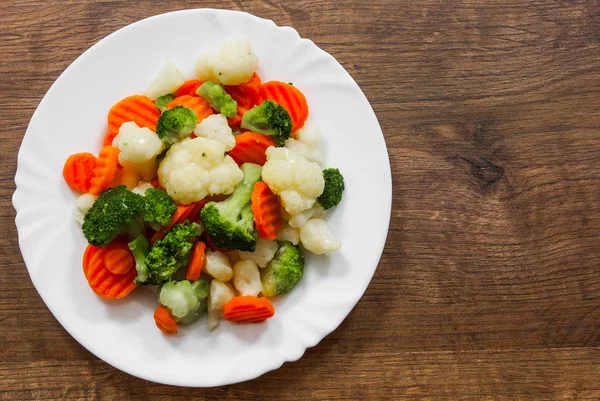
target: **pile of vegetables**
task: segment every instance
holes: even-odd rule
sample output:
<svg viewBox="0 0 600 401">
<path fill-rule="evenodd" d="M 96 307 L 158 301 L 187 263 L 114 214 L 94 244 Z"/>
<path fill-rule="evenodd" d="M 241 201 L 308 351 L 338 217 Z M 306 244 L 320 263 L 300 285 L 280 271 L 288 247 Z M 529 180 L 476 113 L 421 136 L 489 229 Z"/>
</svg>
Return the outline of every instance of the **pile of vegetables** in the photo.
<svg viewBox="0 0 600 401">
<path fill-rule="evenodd" d="M 106 134 L 98 156 L 88 153 L 73 154 L 66 161 L 63 171 L 65 182 L 75 191 L 81 193 L 76 202 L 78 210 L 76 217 L 89 244 L 83 255 L 83 271 L 91 289 L 102 298 L 112 300 L 124 298 L 138 287 L 157 286 L 157 307 L 153 315 L 157 326 L 164 334 L 176 334 L 180 326 L 192 324 L 207 312 L 209 329 L 216 327 L 222 318 L 234 323 L 264 322 L 275 314 L 270 298 L 291 291 L 304 275 L 304 251 L 327 255 L 342 246 L 331 232 L 324 218 L 327 211 L 341 203 L 345 180 L 337 168 L 322 168 L 323 158 L 319 144 L 319 128 L 310 119 L 305 95 L 292 84 L 276 81 L 262 82 L 257 72 L 258 60 L 247 39 L 227 39 L 217 48 L 202 54 L 196 62 L 196 78 L 186 80 L 173 62 L 168 60 L 143 95 L 133 95 L 119 101 L 108 112 Z"/>
</svg>

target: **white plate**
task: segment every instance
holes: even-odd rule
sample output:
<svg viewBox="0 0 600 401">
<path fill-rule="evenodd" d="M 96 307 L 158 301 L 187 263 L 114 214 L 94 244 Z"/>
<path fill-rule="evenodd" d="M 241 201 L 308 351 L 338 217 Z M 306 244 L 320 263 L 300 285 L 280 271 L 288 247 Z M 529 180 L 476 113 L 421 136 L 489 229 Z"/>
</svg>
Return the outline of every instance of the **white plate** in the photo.
<svg viewBox="0 0 600 401">
<path fill-rule="evenodd" d="M 120 370 L 151 381 L 180 386 L 203 387 L 222 385 L 248 380 L 300 358 L 308 347 L 314 346 L 341 323 L 365 291 L 377 266 L 386 239 L 391 209 L 391 174 L 384 138 L 374 113 L 359 87 L 335 59 L 289 27 L 278 27 L 273 22 L 241 12 L 209 9 L 197 9 L 164 14 L 143 20 L 119 30 L 97 43 L 71 64 L 52 86 L 33 115 L 19 152 L 14 204 L 21 251 L 33 283 L 49 309 L 68 332 L 92 353 Z M 229 36 L 241 36 L 249 39 L 260 61 L 259 74 L 263 80 L 291 81 L 307 95 L 311 116 L 322 128 L 327 166 L 339 167 L 345 176 L 346 189 L 342 203 L 329 217 L 329 223 L 343 245 L 341 250 L 328 257 L 308 256 L 302 281 L 290 294 L 274 300 L 276 315 L 263 325 L 234 325 L 224 322 L 214 332 L 208 332 L 204 319 L 173 337 L 164 336 L 155 326 L 152 316 L 156 303 L 154 296 L 147 288 L 138 289 L 126 299 L 114 302 L 103 301 L 89 289 L 81 269 L 81 256 L 86 243 L 73 217 L 75 194 L 64 184 L 61 173 L 64 162 L 71 153 L 86 151 L 97 154 L 106 128 L 106 114 L 111 105 L 127 95 L 143 92 L 167 57 L 171 57 L 186 76 L 192 77 L 194 61 L 198 54 Z"/>
</svg>

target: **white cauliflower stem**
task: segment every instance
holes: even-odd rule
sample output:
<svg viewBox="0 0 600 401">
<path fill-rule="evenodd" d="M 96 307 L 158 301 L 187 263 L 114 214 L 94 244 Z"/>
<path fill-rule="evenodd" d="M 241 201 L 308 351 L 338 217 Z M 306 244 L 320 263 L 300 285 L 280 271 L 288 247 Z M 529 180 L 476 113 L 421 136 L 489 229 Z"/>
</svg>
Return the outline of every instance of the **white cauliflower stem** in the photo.
<svg viewBox="0 0 600 401">
<path fill-rule="evenodd" d="M 208 300 L 208 329 L 211 330 L 217 326 L 222 315 L 223 307 L 229 300 L 235 296 L 234 291 L 226 284 L 216 279 L 211 281 Z"/>
<path fill-rule="evenodd" d="M 289 226 L 296 228 L 300 228 L 308 221 L 313 217 L 317 217 L 319 218 L 324 217 L 325 212 L 323 208 L 319 203 L 315 203 L 311 208 L 303 211 L 290 217 L 289 222 Z"/>
<path fill-rule="evenodd" d="M 216 279 L 224 282 L 228 282 L 233 276 L 233 272 L 230 261 L 227 256 L 223 253 L 219 251 L 213 251 L 215 252 L 207 251 L 206 254 L 206 263 L 204 269 L 207 273 Z"/>
<path fill-rule="evenodd" d="M 119 134 L 114 138 L 112 145 L 120 149 L 119 161 L 122 166 L 136 171 L 143 176 L 144 179 L 149 180 L 153 179 L 156 174 L 156 157 L 163 149 L 163 143 L 153 131 L 145 127 L 141 128 L 133 121 L 122 124 L 119 130 Z"/>
<path fill-rule="evenodd" d="M 175 201 L 180 204 L 187 204 L 199 201 L 208 195 L 223 194 L 231 194 L 243 177 L 243 173 L 232 158 L 226 155 L 224 146 L 220 141 L 198 137 L 193 139 L 186 139 L 173 145 L 169 150 L 159 166 L 158 173 L 160 184 Z"/>
<path fill-rule="evenodd" d="M 263 180 L 275 194 L 279 195 L 283 206 L 288 213 L 292 215 L 311 208 L 316 201 L 316 198 L 321 195 L 324 189 L 324 181 L 321 168 L 317 163 L 309 162 L 299 154 L 286 148 L 281 148 L 269 147 L 266 153 L 267 157 L 267 161 L 263 167 L 262 174 Z"/>
<path fill-rule="evenodd" d="M 175 92 L 186 80 L 176 65 L 171 59 L 167 59 L 162 68 L 157 75 L 146 91 L 146 95 L 149 99 L 154 100 L 163 95 Z"/>
<path fill-rule="evenodd" d="M 269 240 L 262 238 L 258 238 L 255 251 L 251 252 L 240 251 L 239 254 L 241 259 L 246 260 L 250 260 L 256 263 L 260 268 L 265 268 L 267 265 L 273 258 L 278 249 L 278 245 L 276 241 Z"/>
<path fill-rule="evenodd" d="M 223 41 L 218 48 L 209 50 L 201 54 L 196 63 L 196 74 L 199 79 L 205 81 L 211 81 L 228 85 L 238 85 L 249 81 L 256 70 L 258 66 L 258 59 L 254 53 L 250 43 L 247 39 L 237 38 L 230 38 Z"/>
<path fill-rule="evenodd" d="M 94 203 L 97 198 L 97 196 L 87 193 L 77 198 L 76 201 L 77 210 L 75 214 L 75 218 L 78 223 L 82 225 L 84 217 L 88 210 L 92 207 Z"/>
<path fill-rule="evenodd" d="M 152 184 L 148 182 L 143 181 L 139 181 L 137 184 L 131 191 L 140 195 L 145 195 L 146 190 L 152 188 L 153 188 Z"/>
<path fill-rule="evenodd" d="M 233 268 L 233 284 L 237 291 L 243 296 L 249 295 L 256 296 L 262 291 L 262 285 L 258 268 L 255 262 L 248 260 L 243 260 L 236 263 Z"/>
<path fill-rule="evenodd" d="M 304 126 L 296 132 L 295 137 L 297 138 L 291 138 L 285 141 L 285 147 L 298 153 L 304 157 L 307 161 L 314 162 L 321 164 L 323 161 L 323 154 L 320 148 L 320 129 L 314 120 L 309 119 Z"/>
<path fill-rule="evenodd" d="M 197 136 L 200 137 L 216 140 L 224 144 L 226 152 L 232 149 L 235 147 L 235 138 L 225 116 L 221 114 L 215 114 L 217 115 L 212 115 L 202 120 L 196 127 L 194 131 Z"/>
<path fill-rule="evenodd" d="M 300 238 L 299 229 L 290 226 L 286 223 L 278 234 L 276 239 L 279 241 L 288 241 L 295 245 L 296 245 L 300 242 Z"/>
<path fill-rule="evenodd" d="M 328 254 L 337 250 L 341 247 L 341 243 L 334 237 L 325 221 L 321 219 L 315 218 L 310 220 L 305 224 L 304 224 L 300 230 L 300 239 L 305 249 L 315 254 Z"/>
</svg>

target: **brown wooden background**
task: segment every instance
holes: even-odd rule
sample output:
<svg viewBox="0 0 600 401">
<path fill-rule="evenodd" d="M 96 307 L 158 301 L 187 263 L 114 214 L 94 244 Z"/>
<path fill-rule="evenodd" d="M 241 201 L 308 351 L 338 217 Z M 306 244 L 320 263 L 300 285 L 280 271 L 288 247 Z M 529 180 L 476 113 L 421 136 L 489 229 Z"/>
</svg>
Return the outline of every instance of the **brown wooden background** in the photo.
<svg viewBox="0 0 600 401">
<path fill-rule="evenodd" d="M 385 1 L 169 1 L 6 0 L 0 3 L 0 215 L 2 227 L 0 238 L 0 400 L 87 399 L 147 400 L 175 397 L 213 400 L 304 399 L 329 400 L 382 399 L 600 399 L 600 1 L 453 0 Z M 53 81 L 85 49 L 114 30 L 142 18 L 167 11 L 202 6 L 240 9 L 290 25 L 332 54 L 345 66 L 367 95 L 381 123 L 389 149 L 393 173 L 394 197 L 391 228 L 382 261 L 366 294 L 341 327 L 299 360 L 252 382 L 205 390 L 182 389 L 149 383 L 117 371 L 83 349 L 61 328 L 34 291 L 19 253 L 10 201 L 18 148 L 32 112 Z"/>
</svg>

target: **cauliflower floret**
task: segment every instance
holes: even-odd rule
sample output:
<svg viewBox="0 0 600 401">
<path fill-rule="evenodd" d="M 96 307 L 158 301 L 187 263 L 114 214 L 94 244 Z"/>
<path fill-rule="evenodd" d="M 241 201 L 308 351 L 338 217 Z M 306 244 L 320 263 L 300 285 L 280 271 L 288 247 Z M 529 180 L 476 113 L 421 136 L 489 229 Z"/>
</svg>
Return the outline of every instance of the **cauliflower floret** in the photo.
<svg viewBox="0 0 600 401">
<path fill-rule="evenodd" d="M 258 238 L 255 251 L 251 252 L 240 251 L 239 254 L 240 258 L 244 260 L 250 260 L 256 263 L 259 267 L 264 268 L 266 267 L 268 263 L 272 260 L 279 247 L 276 241 L 269 240 L 262 238 Z"/>
<path fill-rule="evenodd" d="M 325 221 L 317 218 L 313 218 L 303 225 L 300 231 L 300 239 L 305 249 L 315 254 L 328 254 L 337 250 L 341 247 L 341 243 L 334 237 Z"/>
<path fill-rule="evenodd" d="M 292 215 L 296 214 L 304 210 L 310 209 L 324 190 L 324 180 L 320 166 L 317 163 L 309 162 L 299 154 L 286 148 L 281 148 L 269 147 L 266 153 L 267 157 L 267 161 L 263 167 L 262 173 L 262 177 L 272 191 L 280 196 L 282 204 L 287 212 Z"/>
<path fill-rule="evenodd" d="M 209 50 L 200 55 L 196 63 L 196 74 L 198 78 L 203 81 L 211 81 L 228 85 L 237 85 L 248 82 L 258 67 L 258 58 L 254 53 L 250 43 L 247 39 L 239 38 L 228 38 L 221 42 L 220 47 Z"/>
<path fill-rule="evenodd" d="M 225 148 L 223 144 L 215 140 L 198 137 L 193 139 L 186 139 L 173 145 L 169 150 L 159 166 L 158 173 L 160 184 L 175 201 L 180 204 L 187 204 L 199 201 L 208 195 L 223 194 L 230 194 L 241 181 L 243 177 L 243 173 L 233 159 L 225 153 Z"/>
<path fill-rule="evenodd" d="M 229 151 L 235 147 L 235 138 L 229 125 L 226 117 L 221 114 L 215 114 L 217 115 L 212 115 L 202 120 L 196 127 L 194 131 L 197 136 L 216 140 L 224 144 L 226 151 Z"/>
<path fill-rule="evenodd" d="M 262 285 L 260 275 L 257 264 L 250 260 L 243 260 L 236 263 L 233 268 L 233 284 L 237 291 L 243 296 L 256 296 L 262 291 Z"/>
<path fill-rule="evenodd" d="M 309 220 L 314 217 L 320 218 L 324 217 L 325 213 L 324 209 L 319 203 L 315 203 L 312 208 L 303 211 L 290 217 L 289 221 L 289 225 L 294 228 L 300 228 Z"/>
<path fill-rule="evenodd" d="M 220 318 L 222 315 L 223 307 L 229 300 L 235 296 L 234 291 L 226 284 L 216 279 L 212 280 L 210 285 L 207 309 L 208 309 L 208 329 L 211 330 L 218 326 Z"/>
<path fill-rule="evenodd" d="M 227 256 L 223 253 L 219 251 L 207 251 L 206 254 L 206 263 L 204 269 L 207 273 L 216 279 L 223 282 L 227 282 L 233 278 L 233 272 L 230 261 Z"/>
<path fill-rule="evenodd" d="M 146 91 L 146 96 L 152 100 L 156 100 L 160 96 L 175 92 L 186 80 L 176 65 L 171 59 L 167 59 L 159 72 Z"/>
<path fill-rule="evenodd" d="M 307 161 L 314 162 L 321 164 L 323 161 L 323 154 L 320 148 L 320 130 L 315 121 L 309 119 L 303 127 L 295 133 L 296 138 L 291 138 L 285 141 L 285 147 L 298 153 L 304 157 Z"/>
<path fill-rule="evenodd" d="M 131 191 L 140 195 L 145 195 L 146 190 L 152 188 L 154 188 L 152 184 L 148 182 L 143 181 L 139 181 L 136 187 L 134 187 Z"/>
<path fill-rule="evenodd" d="M 76 200 L 77 211 L 75 213 L 75 218 L 78 223 L 82 225 L 84 217 L 88 210 L 92 207 L 94 203 L 97 198 L 97 196 L 87 193 L 78 197 Z"/>
<path fill-rule="evenodd" d="M 154 178 L 156 174 L 156 157 L 163 149 L 163 143 L 153 131 L 146 127 L 140 128 L 134 121 L 123 123 L 119 129 L 119 133 L 113 140 L 112 145 L 120 149 L 119 162 L 124 167 L 128 167 L 138 172 L 146 180 L 150 180 Z"/>
<path fill-rule="evenodd" d="M 291 226 L 287 224 L 285 224 L 280 231 L 277 236 L 277 241 L 286 241 L 290 242 L 295 245 L 296 245 L 300 242 L 300 238 L 299 229 Z"/>
</svg>

